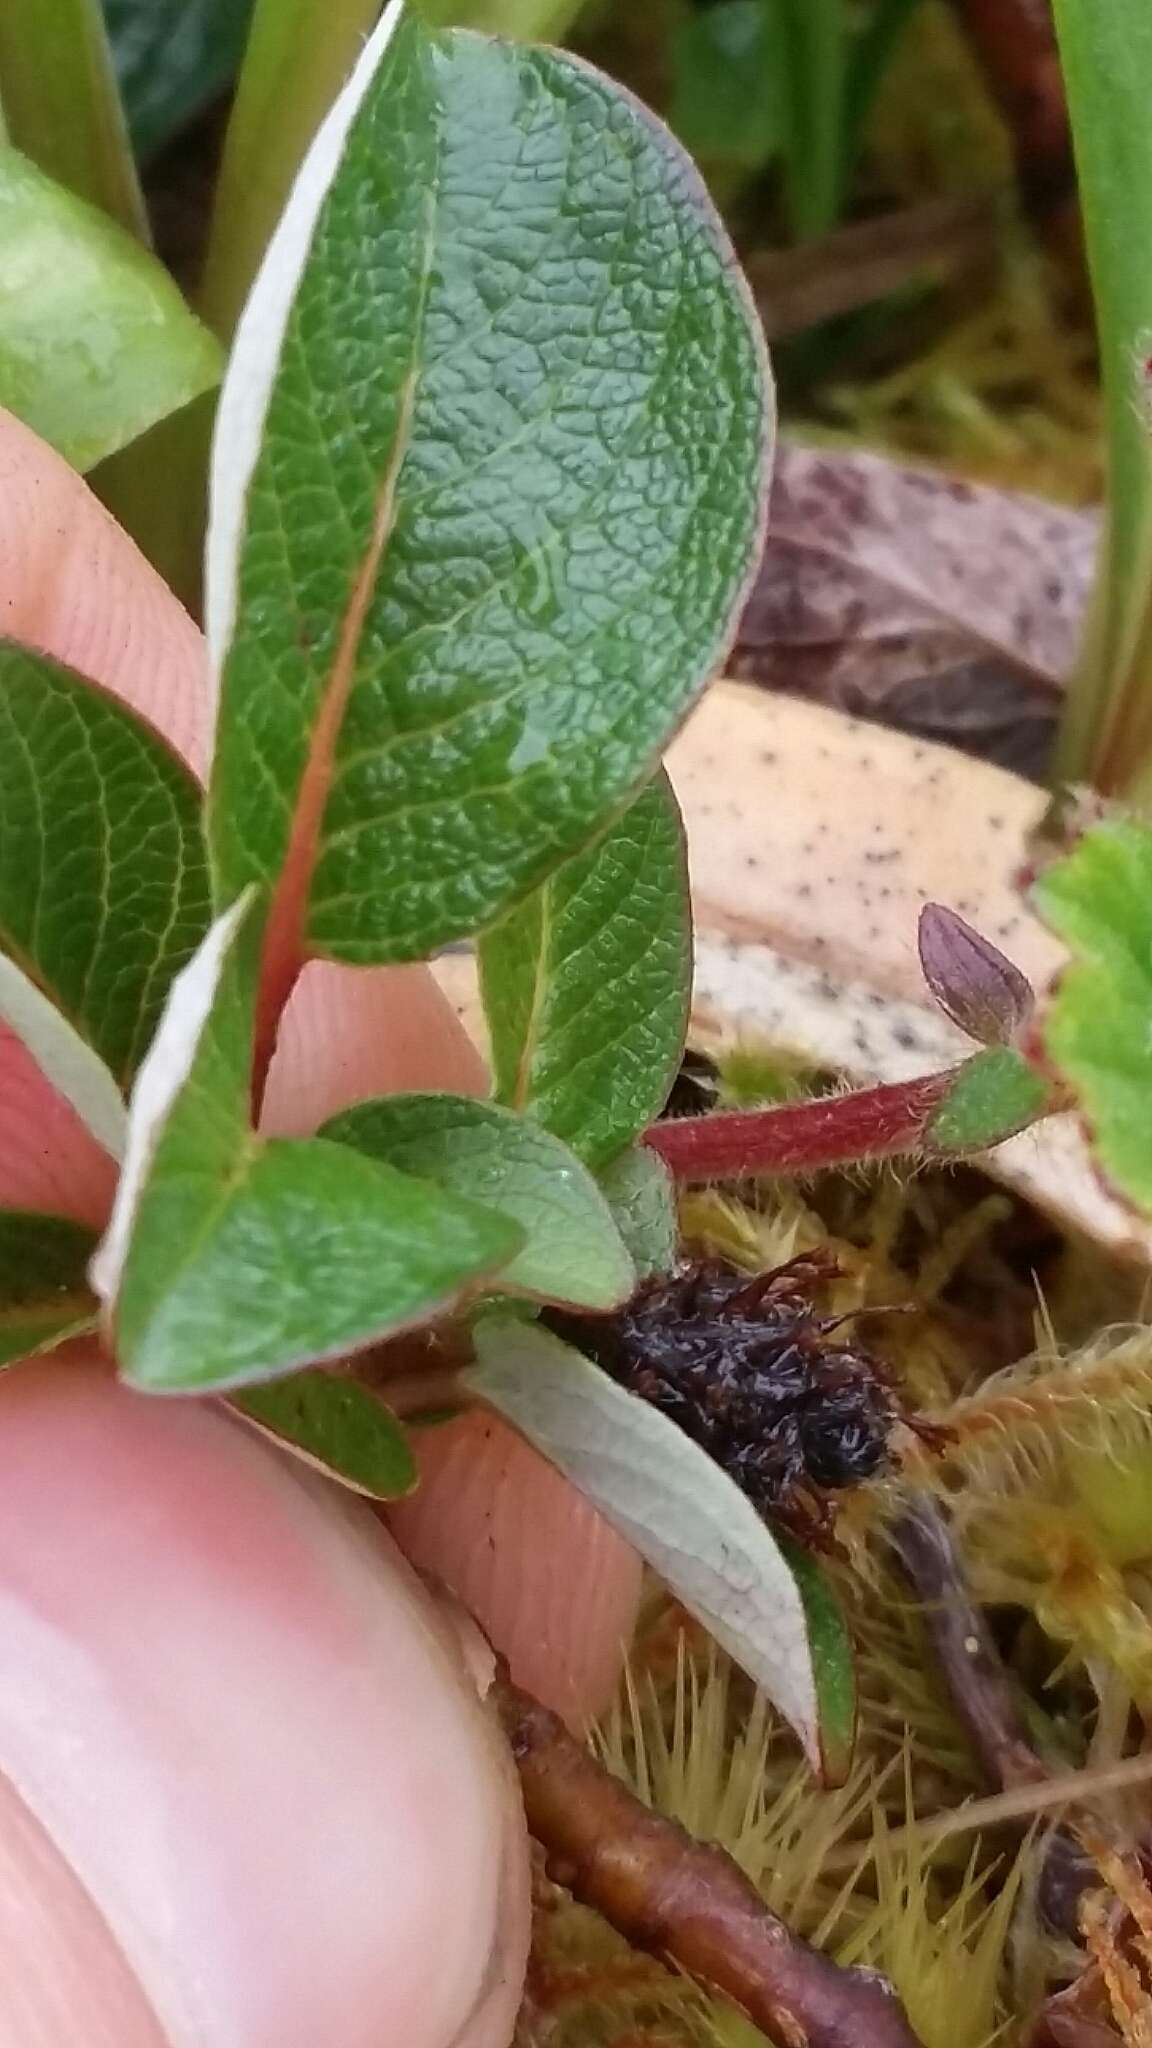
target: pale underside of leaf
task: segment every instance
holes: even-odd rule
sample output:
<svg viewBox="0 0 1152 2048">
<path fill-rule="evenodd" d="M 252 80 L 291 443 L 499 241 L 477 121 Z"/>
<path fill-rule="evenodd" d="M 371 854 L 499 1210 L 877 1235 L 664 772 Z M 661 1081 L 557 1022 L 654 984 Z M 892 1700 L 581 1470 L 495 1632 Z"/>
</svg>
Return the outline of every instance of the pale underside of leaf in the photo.
<svg viewBox="0 0 1152 2048">
<path fill-rule="evenodd" d="M 132 1094 L 123 1167 L 108 1228 L 89 1269 L 92 1285 L 106 1308 L 113 1302 L 118 1292 L 136 1214 L 164 1123 L 191 1071 L 204 1029 L 209 1020 L 228 956 L 255 902 L 251 891 L 215 921 L 195 955 L 174 981 L 155 1039 L 139 1071 Z"/>
<path fill-rule="evenodd" d="M 30 1051 L 51 1086 L 70 1104 L 96 1139 L 113 1158 L 121 1159 L 125 1147 L 128 1119 L 125 1104 L 115 1079 L 98 1055 L 48 997 L 13 962 L 0 956 L 0 1014 Z"/>
<path fill-rule="evenodd" d="M 213 678 L 218 686 L 222 662 L 231 640 L 236 612 L 239 556 L 247 493 L 260 448 L 267 409 L 293 299 L 319 217 L 351 127 L 404 11 L 404 0 L 389 0 L 347 83 L 317 133 L 305 157 L 238 326 L 218 410 L 210 479 L 210 516 L 205 569 L 205 625 Z"/>
<path fill-rule="evenodd" d="M 672 1269 L 678 1245 L 678 1221 L 674 1188 L 668 1169 L 654 1151 L 640 1144 L 622 1153 L 598 1174 L 600 1186 L 641 1279 Z"/>
<path fill-rule="evenodd" d="M 794 1579 L 769 1529 L 731 1479 L 668 1418 L 615 1384 L 596 1366 L 540 1328 L 493 1317 L 478 1323 L 475 1340 L 479 1365 L 464 1376 L 470 1391 L 497 1410 L 570 1478 L 637 1549 L 743 1669 L 762 1687 L 794 1728 L 816 1769 L 822 1758 L 816 1688 L 802 1601 Z"/>
</svg>

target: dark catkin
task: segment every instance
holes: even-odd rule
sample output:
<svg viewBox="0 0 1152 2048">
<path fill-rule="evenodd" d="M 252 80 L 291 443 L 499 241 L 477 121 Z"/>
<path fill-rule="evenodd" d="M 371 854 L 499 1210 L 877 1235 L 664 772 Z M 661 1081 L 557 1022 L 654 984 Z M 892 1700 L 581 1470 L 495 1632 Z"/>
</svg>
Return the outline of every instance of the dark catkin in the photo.
<svg viewBox="0 0 1152 2048">
<path fill-rule="evenodd" d="M 835 1261 L 817 1252 L 752 1278 L 719 1261 L 697 1262 L 646 1282 L 623 1309 L 604 1319 L 548 1315 L 551 1326 L 595 1359 L 614 1380 L 667 1415 L 718 1462 L 762 1514 L 811 1546 L 826 1546 L 833 1538 L 835 1495 L 877 1475 L 888 1463 L 892 1433 L 905 1414 L 880 1360 L 854 1341 L 833 1341 L 848 1318 L 817 1314 L 815 1298 L 836 1272 Z"/>
</svg>

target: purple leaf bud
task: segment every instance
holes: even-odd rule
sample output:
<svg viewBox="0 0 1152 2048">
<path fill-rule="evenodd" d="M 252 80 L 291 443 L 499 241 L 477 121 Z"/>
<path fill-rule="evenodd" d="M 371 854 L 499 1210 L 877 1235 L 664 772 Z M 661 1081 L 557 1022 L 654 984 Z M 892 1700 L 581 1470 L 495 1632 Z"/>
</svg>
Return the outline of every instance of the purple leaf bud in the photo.
<svg viewBox="0 0 1152 2048">
<path fill-rule="evenodd" d="M 921 911 L 918 935 L 919 957 L 925 980 L 940 1009 L 968 1036 L 984 1046 L 1009 1045 L 1016 1039 L 1031 1015 L 1035 994 L 1025 975 L 989 941 L 953 911 L 940 904 L 927 903 Z"/>
</svg>

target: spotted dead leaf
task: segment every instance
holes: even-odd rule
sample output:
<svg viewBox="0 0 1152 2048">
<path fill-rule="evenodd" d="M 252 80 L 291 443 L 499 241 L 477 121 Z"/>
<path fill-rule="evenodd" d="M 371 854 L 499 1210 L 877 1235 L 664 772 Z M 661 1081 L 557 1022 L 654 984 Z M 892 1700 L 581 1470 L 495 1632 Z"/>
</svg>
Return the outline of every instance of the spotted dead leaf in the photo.
<svg viewBox="0 0 1152 2048">
<path fill-rule="evenodd" d="M 935 472 L 906 468 L 875 454 L 792 447 L 778 450 L 765 556 L 742 621 L 730 670 L 734 675 L 951 745 L 1038 778 L 1057 719 L 1060 685 L 1073 665 L 1099 533 L 1097 516 Z"/>
</svg>

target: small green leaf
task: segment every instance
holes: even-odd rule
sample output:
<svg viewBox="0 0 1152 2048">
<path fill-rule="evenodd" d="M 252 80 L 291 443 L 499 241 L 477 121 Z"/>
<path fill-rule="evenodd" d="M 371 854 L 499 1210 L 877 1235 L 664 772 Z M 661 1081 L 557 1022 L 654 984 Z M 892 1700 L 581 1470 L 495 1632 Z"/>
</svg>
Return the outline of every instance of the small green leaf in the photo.
<svg viewBox="0 0 1152 2048">
<path fill-rule="evenodd" d="M 823 1769 L 824 1739 L 807 1610 L 796 1577 L 771 1531 L 729 1476 L 667 1416 L 617 1385 L 596 1365 L 537 1325 L 492 1316 L 478 1321 L 474 1334 L 478 1365 L 463 1376 L 470 1389 L 507 1418 L 589 1498 L 637 1549 L 743 1669 L 762 1686 L 797 1732 L 814 1767 Z M 838 1758 L 843 1716 L 838 1705 L 829 1749 Z"/>
<path fill-rule="evenodd" d="M 0 1367 L 42 1350 L 93 1326 L 97 1305 L 85 1278 L 95 1241 L 93 1233 L 78 1223 L 51 1214 L 0 1210 Z"/>
<path fill-rule="evenodd" d="M 1091 829 L 1069 855 L 1042 873 L 1032 894 L 1040 915 L 1068 945 L 1074 959 L 1061 978 L 1042 1023 L 1044 1045 L 1052 1061 L 1071 1084 L 1090 1129 L 1099 1166 L 1118 1192 L 1146 1212 L 1152 1212 L 1152 830 L 1134 821 L 1116 821 Z"/>
<path fill-rule="evenodd" d="M 674 1188 L 671 1175 L 661 1159 L 646 1146 L 633 1146 L 622 1153 L 598 1174 L 599 1183 L 640 1279 L 669 1271 L 675 1260 L 678 1242 L 678 1222 Z"/>
<path fill-rule="evenodd" d="M 324 1139 L 261 1141 L 248 1126 L 256 920 L 249 897 L 218 921 L 173 987 L 163 1020 L 134 1088 L 125 1161 L 111 1223 L 92 1267 L 94 1284 L 112 1314 L 121 1373 L 134 1384 L 155 1391 L 208 1391 L 257 1382 L 349 1351 L 448 1308 L 464 1287 L 486 1280 L 518 1253 L 524 1234 L 508 1219 Z"/>
<path fill-rule="evenodd" d="M 167 271 L 123 228 L 52 181 L 13 148 L 0 149 L 0 380 L 0 402 L 46 439 L 74 466 L 85 471 L 218 382 L 223 360 L 216 340 L 189 310 Z"/>
<path fill-rule="evenodd" d="M 207 636 L 223 678 L 208 816 L 220 901 L 278 882 L 290 845 L 315 859 L 294 864 L 291 888 L 303 952 L 359 963 L 415 958 L 489 923 L 575 853 L 653 772 L 663 746 L 720 661 L 759 548 L 771 415 L 759 323 L 708 195 L 673 138 L 627 94 L 564 52 L 426 28 L 391 5 L 309 154 L 241 321 L 219 411 L 207 569 Z"/>
<path fill-rule="evenodd" d="M 674 1078 L 683 1047 L 691 980 L 691 934 L 682 828 L 672 789 L 662 774 L 588 851 L 562 866 L 542 888 L 482 936 L 479 947 L 481 987 L 489 1025 L 497 1092 L 504 1101 L 535 1116 L 595 1167 L 610 1160 L 659 1114 Z"/>
<path fill-rule="evenodd" d="M 562 1143 L 538 1127 L 496 1105 L 447 1094 L 391 1096 L 361 1103 L 330 1120 L 319 1135 L 360 1151 L 510 1218 L 524 1232 L 524 1247 L 502 1271 L 500 1284 L 545 1300 L 605 1311 L 625 1301 L 635 1285 L 635 1270 L 607 1204 L 594 1179 Z"/>
<path fill-rule="evenodd" d="M 47 1074 L 112 1152 L 120 1150 L 125 1116 L 121 1096 L 155 1029 L 170 982 L 203 936 L 208 916 L 208 879 L 199 822 L 199 791 L 191 775 L 151 729 L 109 694 L 43 656 L 0 643 L 0 955 L 0 1011 L 21 1035 Z"/>
<path fill-rule="evenodd" d="M 1005 1046 L 984 1050 L 957 1067 L 949 1092 L 930 1120 L 924 1138 L 925 1149 L 932 1154 L 965 1154 L 985 1150 L 1008 1139 L 1050 1112 L 1052 1090 L 1046 1081 L 1020 1054 Z"/>
<path fill-rule="evenodd" d="M 358 1492 L 379 1500 L 396 1499 L 414 1490 L 419 1472 L 405 1432 L 394 1414 L 371 1389 L 350 1378 L 323 1371 L 305 1371 L 266 1385 L 248 1388 L 230 1395 L 230 1405 L 298 1456 Z"/>
<path fill-rule="evenodd" d="M 796 1582 L 805 1611 L 815 1687 L 818 1700 L 823 1782 L 830 1787 L 843 1784 L 849 1775 L 855 1747 L 858 1707 L 855 1654 L 851 1635 L 839 1596 L 820 1562 L 782 1534 L 776 1539 Z"/>
</svg>

